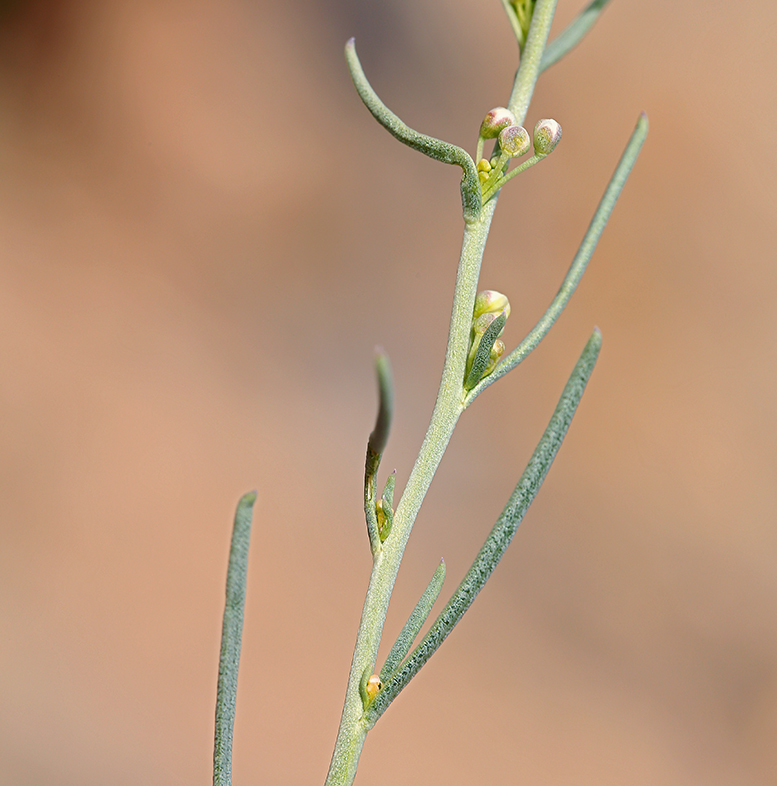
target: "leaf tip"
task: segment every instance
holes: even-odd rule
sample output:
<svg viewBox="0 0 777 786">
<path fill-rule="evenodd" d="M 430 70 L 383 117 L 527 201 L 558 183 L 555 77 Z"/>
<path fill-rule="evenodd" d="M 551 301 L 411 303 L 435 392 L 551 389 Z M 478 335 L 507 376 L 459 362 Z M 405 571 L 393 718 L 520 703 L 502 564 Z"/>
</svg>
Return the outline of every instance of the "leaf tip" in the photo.
<svg viewBox="0 0 777 786">
<path fill-rule="evenodd" d="M 252 490 L 242 496 L 239 502 L 239 506 L 249 507 L 253 507 L 254 504 L 257 498 L 257 490 Z"/>
</svg>

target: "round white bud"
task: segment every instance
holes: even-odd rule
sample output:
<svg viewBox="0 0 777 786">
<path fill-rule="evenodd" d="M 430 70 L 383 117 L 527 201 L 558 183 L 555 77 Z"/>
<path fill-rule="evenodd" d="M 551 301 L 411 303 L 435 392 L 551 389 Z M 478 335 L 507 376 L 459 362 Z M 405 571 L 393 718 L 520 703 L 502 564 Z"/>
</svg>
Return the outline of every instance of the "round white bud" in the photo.
<svg viewBox="0 0 777 786">
<path fill-rule="evenodd" d="M 502 130 L 498 136 L 498 140 L 501 151 L 511 158 L 522 156 L 528 151 L 531 145 L 529 135 L 524 127 L 516 125 L 512 125 Z"/>
<path fill-rule="evenodd" d="M 535 125 L 533 138 L 535 154 L 544 156 L 549 154 L 556 147 L 562 136 L 562 129 L 559 123 L 552 119 L 542 119 Z"/>
<path fill-rule="evenodd" d="M 509 110 L 503 107 L 496 107 L 488 112 L 481 125 L 480 132 L 480 136 L 485 139 L 496 138 L 503 129 L 516 123 L 516 119 L 513 113 Z"/>
</svg>

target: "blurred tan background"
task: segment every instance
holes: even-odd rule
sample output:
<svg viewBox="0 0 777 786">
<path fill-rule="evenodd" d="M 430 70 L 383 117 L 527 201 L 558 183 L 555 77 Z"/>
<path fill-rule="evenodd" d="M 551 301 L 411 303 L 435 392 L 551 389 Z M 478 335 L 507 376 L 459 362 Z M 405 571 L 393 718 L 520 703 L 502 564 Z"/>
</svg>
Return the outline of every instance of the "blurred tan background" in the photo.
<svg viewBox="0 0 777 786">
<path fill-rule="evenodd" d="M 373 122 L 352 89 L 342 56 L 344 40 L 355 34 L 366 72 L 386 102 L 414 127 L 473 149 L 481 116 L 508 96 L 518 55 L 498 1 L 331 0 L 310 4 L 202 0 L 145 2 L 22 0 L 2 4 L 0 43 L 0 538 L 0 782 L 4 786 L 83 786 L 208 783 L 224 580 L 233 509 L 242 492 L 258 488 L 235 744 L 235 784 L 322 784 L 331 754 L 370 562 L 360 503 L 364 448 L 375 413 L 372 347 L 380 342 L 391 355 L 398 389 L 395 427 L 384 464 L 403 486 L 429 417 L 440 372 L 461 229 L 457 172 L 402 148 Z M 412 536 L 386 629 L 390 645 L 441 556 L 448 564 L 447 596 L 457 584 L 515 483 L 594 324 L 605 334 L 602 356 L 557 462 L 493 580 L 446 644 L 368 736 L 358 784 L 777 784 L 777 415 L 775 411 L 777 197 L 775 9 L 773 3 L 682 2 L 669 5 L 616 0 L 582 47 L 543 76 L 527 122 L 555 116 L 565 137 L 551 158 L 510 185 L 500 199 L 480 283 L 511 296 L 507 347 L 519 342 L 554 294 L 641 109 L 652 121 L 647 145 L 578 292 L 551 335 L 519 370 L 489 390 L 463 418 Z M 584 4 L 560 0 L 556 31 Z"/>
</svg>

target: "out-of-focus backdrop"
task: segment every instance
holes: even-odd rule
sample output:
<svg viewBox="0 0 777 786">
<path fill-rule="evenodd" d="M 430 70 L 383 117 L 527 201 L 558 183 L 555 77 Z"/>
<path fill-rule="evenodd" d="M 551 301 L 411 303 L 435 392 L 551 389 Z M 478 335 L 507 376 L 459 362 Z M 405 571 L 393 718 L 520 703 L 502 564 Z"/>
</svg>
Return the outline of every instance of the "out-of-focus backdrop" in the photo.
<svg viewBox="0 0 777 786">
<path fill-rule="evenodd" d="M 3 786 L 127 786 L 207 783 L 211 776 L 213 709 L 226 563 L 234 507 L 242 492 L 258 488 L 235 741 L 235 783 L 322 784 L 332 749 L 370 562 L 361 505 L 364 448 L 376 407 L 372 348 L 380 342 L 392 356 L 397 388 L 396 422 L 384 463 L 403 486 L 432 408 L 441 366 L 461 230 L 458 172 L 400 146 L 375 124 L 357 98 L 344 65 L 343 43 L 355 34 L 366 72 L 381 95 L 411 126 L 473 149 L 481 116 L 508 96 L 518 53 L 498 0 L 325 0 L 318 2 L 21 0 L 2 3 L 0 42 L 0 780 Z M 478 400 L 462 419 L 410 541 L 386 628 L 390 644 L 442 556 L 449 566 L 445 595 L 455 587 L 508 496 L 549 417 L 568 373 L 594 325 L 605 335 L 599 363 L 553 470 L 494 578 L 451 638 L 367 737 L 358 784 L 774 784 L 777 780 L 777 412 L 775 408 L 777 284 L 776 10 L 770 1 L 641 3 L 616 0 L 581 47 L 543 76 L 527 120 L 555 117 L 565 134 L 553 156 L 509 185 L 501 196 L 480 284 L 508 293 L 513 307 L 505 342 L 515 345 L 551 301 L 641 109 L 651 117 L 650 137 L 587 273 L 566 314 L 532 357 Z M 560 0 L 555 32 L 572 19 L 583 3 Z"/>
</svg>

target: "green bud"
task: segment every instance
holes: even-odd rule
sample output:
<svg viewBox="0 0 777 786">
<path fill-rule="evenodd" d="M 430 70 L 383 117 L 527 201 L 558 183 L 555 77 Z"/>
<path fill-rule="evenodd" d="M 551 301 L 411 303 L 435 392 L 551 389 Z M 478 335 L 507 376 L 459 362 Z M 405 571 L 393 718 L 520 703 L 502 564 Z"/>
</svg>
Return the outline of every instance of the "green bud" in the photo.
<svg viewBox="0 0 777 786">
<path fill-rule="evenodd" d="M 376 517 L 378 525 L 379 536 L 381 543 L 385 542 L 391 531 L 393 524 L 393 511 L 390 505 L 384 497 L 376 502 Z"/>
<path fill-rule="evenodd" d="M 481 292 L 476 296 L 473 313 L 473 321 L 485 313 L 497 313 L 506 308 L 507 314 L 509 317 L 510 309 L 510 305 L 507 297 L 499 292 L 491 290 L 486 290 Z"/>
<path fill-rule="evenodd" d="M 473 322 L 473 338 L 465 369 L 464 386 L 465 391 L 471 390 L 483 377 L 488 372 L 489 366 L 492 369 L 505 349 L 496 346 L 497 339 L 503 332 L 507 316 L 507 311 L 503 310 L 498 314 L 484 314 Z"/>
<path fill-rule="evenodd" d="M 490 325 L 496 318 L 498 314 L 490 313 L 485 313 L 473 320 L 472 329 L 475 340 L 479 337 L 483 335 Z"/>
<path fill-rule="evenodd" d="M 501 339 L 497 339 L 494 344 L 490 352 L 488 364 L 483 374 L 483 377 L 487 376 L 492 373 L 497 363 L 505 351 L 505 344 Z"/>
<path fill-rule="evenodd" d="M 516 119 L 513 113 L 509 110 L 503 107 L 496 107 L 488 112 L 481 125 L 480 132 L 480 137 L 484 139 L 496 138 L 503 129 L 516 123 Z"/>
<path fill-rule="evenodd" d="M 554 150 L 561 138 L 562 134 L 562 129 L 559 123 L 552 119 L 542 119 L 535 125 L 533 137 L 535 155 L 546 156 Z"/>
<path fill-rule="evenodd" d="M 473 310 L 472 332 L 465 371 L 464 386 L 466 391 L 472 389 L 481 378 L 492 372 L 505 350 L 504 344 L 499 338 L 503 333 L 505 324 L 511 310 L 508 298 L 495 290 L 484 290 L 477 295 Z"/>
<path fill-rule="evenodd" d="M 485 183 L 489 176 L 489 174 L 492 168 L 488 160 L 482 158 L 477 164 L 476 168 L 478 175 L 481 184 Z"/>
<path fill-rule="evenodd" d="M 511 158 L 522 156 L 528 151 L 531 145 L 529 135 L 524 127 L 517 125 L 511 125 L 500 132 L 498 136 L 498 140 L 501 151 Z"/>
</svg>

